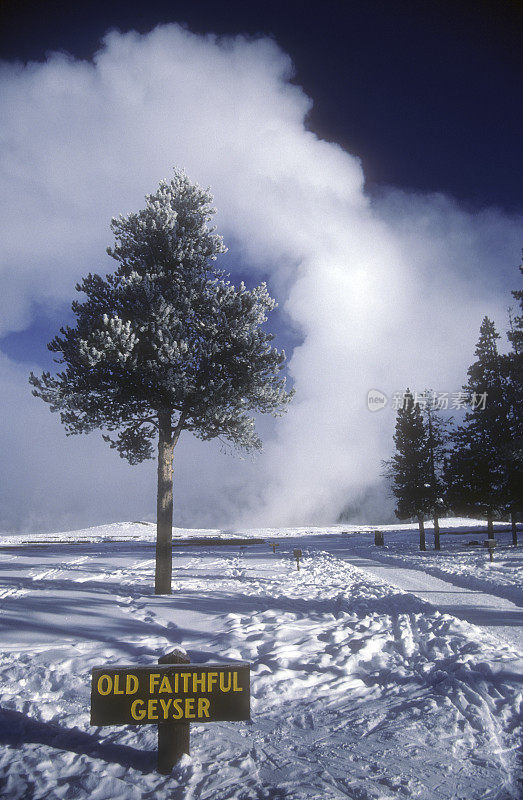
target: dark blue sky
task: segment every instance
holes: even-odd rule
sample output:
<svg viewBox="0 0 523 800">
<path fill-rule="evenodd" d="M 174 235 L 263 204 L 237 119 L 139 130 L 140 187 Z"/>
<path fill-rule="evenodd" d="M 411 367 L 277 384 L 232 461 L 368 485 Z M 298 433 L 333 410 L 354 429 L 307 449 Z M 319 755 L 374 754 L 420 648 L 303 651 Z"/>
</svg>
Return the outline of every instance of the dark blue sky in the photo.
<svg viewBox="0 0 523 800">
<path fill-rule="evenodd" d="M 421 192 L 444 191 L 474 210 L 494 205 L 508 211 L 521 211 L 521 60 L 518 33 L 523 5 L 515 2 L 455 2 L 348 0 L 253 2 L 183 2 L 160 0 L 141 2 L 77 2 L 5 0 L 0 4 L 1 58 L 9 60 L 43 60 L 50 50 L 64 50 L 78 57 L 90 59 L 108 28 L 146 32 L 159 23 L 179 22 L 198 33 L 271 35 L 292 58 L 296 69 L 295 81 L 313 98 L 314 106 L 309 119 L 309 128 L 321 137 L 336 142 L 362 159 L 368 193 L 374 194 L 385 184 Z M 56 315 L 39 308 L 26 332 L 11 334 L 2 341 L 2 349 L 13 358 L 49 361 L 44 344 L 56 333 Z M 282 345 L 290 349 L 296 341 L 287 329 Z"/>
</svg>

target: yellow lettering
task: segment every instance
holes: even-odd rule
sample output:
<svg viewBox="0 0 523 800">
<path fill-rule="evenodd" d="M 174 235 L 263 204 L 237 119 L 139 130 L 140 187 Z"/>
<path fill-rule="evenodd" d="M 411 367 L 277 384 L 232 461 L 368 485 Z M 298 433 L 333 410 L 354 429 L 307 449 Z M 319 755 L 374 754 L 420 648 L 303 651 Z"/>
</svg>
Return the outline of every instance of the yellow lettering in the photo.
<svg viewBox="0 0 523 800">
<path fill-rule="evenodd" d="M 164 715 L 164 719 L 168 719 L 168 715 L 169 709 L 172 703 L 172 698 L 171 698 L 166 701 L 162 698 L 160 698 L 160 704 L 163 710 Z"/>
<path fill-rule="evenodd" d="M 209 717 L 209 713 L 210 701 L 206 698 L 198 698 L 198 718 Z"/>
<path fill-rule="evenodd" d="M 172 688 L 169 679 L 168 675 L 164 675 L 161 682 L 159 689 L 159 693 L 165 692 L 172 693 Z"/>
<path fill-rule="evenodd" d="M 125 694 L 124 689 L 120 689 L 120 675 L 116 674 L 114 678 L 114 694 L 117 695 L 121 695 Z"/>
<path fill-rule="evenodd" d="M 176 699 L 174 700 L 173 701 L 173 713 L 172 715 L 174 719 L 180 719 L 183 715 L 183 710 L 181 705 L 182 701 L 180 699 Z M 176 710 L 176 713 L 174 713 L 174 710 Z"/>
<path fill-rule="evenodd" d="M 194 707 L 195 703 L 195 698 L 185 698 L 185 712 L 184 719 L 194 719 L 196 715 L 195 716 L 195 711 Z"/>
<path fill-rule="evenodd" d="M 192 688 L 194 694 L 199 691 L 206 692 L 206 676 L 205 672 L 199 677 L 195 672 L 193 675 L 193 684 Z"/>
<path fill-rule="evenodd" d="M 231 672 L 222 672 L 220 674 L 219 687 L 222 692 L 229 692 L 231 689 Z M 225 684 L 225 680 L 226 676 L 228 678 L 227 685 Z"/>
<path fill-rule="evenodd" d="M 179 690 L 179 675 L 176 671 L 176 673 L 174 673 L 174 694 L 177 694 Z"/>
<path fill-rule="evenodd" d="M 233 672 L 233 692 L 239 692 L 243 691 L 243 688 L 238 686 L 238 674 L 235 670 L 235 672 Z"/>
<path fill-rule="evenodd" d="M 133 694 L 137 692 L 139 684 L 138 678 L 134 675 L 126 675 L 126 687 L 125 694 Z"/>
<path fill-rule="evenodd" d="M 143 702 L 141 699 L 137 699 L 131 704 L 131 708 L 130 710 L 132 718 L 136 720 L 142 720 L 146 715 L 146 711 L 143 707 Z"/>
<path fill-rule="evenodd" d="M 207 675 L 207 692 L 211 692 L 213 688 L 213 685 L 218 682 L 218 673 L 216 672 L 208 672 Z"/>
<path fill-rule="evenodd" d="M 152 673 L 150 675 L 149 688 L 149 692 L 150 694 L 154 694 L 156 687 L 156 686 L 159 682 L 160 678 L 160 674 Z"/>
<path fill-rule="evenodd" d="M 158 718 L 157 706 L 158 706 L 158 699 L 149 699 L 148 704 L 147 719 L 157 720 Z"/>
<path fill-rule="evenodd" d="M 190 676 L 191 678 L 191 673 L 183 672 L 185 673 L 180 673 L 181 678 L 182 676 L 183 682 L 183 690 L 186 694 L 189 690 L 188 687 Z"/>
<path fill-rule="evenodd" d="M 105 674 L 100 676 L 98 680 L 97 687 L 99 694 L 104 695 L 104 696 L 110 694 L 112 690 L 112 680 L 111 676 Z M 105 689 L 103 687 L 103 682 L 106 681 L 107 685 Z"/>
</svg>

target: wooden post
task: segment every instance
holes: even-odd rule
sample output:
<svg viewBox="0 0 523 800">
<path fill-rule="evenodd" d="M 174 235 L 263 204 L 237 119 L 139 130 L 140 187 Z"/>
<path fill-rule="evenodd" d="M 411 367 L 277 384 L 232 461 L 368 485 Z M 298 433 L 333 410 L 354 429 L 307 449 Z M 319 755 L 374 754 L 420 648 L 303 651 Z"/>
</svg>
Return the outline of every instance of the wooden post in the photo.
<svg viewBox="0 0 523 800">
<path fill-rule="evenodd" d="M 184 753 L 190 754 L 190 724 L 186 722 L 179 723 L 165 722 L 158 723 L 158 744 L 157 767 L 159 772 L 163 774 L 170 774 L 175 764 Z M 179 650 L 175 650 L 157 659 L 159 664 L 186 664 L 190 663 L 190 659 L 188 655 Z"/>
<path fill-rule="evenodd" d="M 512 542 L 513 546 L 517 546 L 518 542 L 517 535 L 517 527 L 516 516 L 514 510 L 512 510 L 511 513 L 511 522 L 512 538 Z"/>
<path fill-rule="evenodd" d="M 423 516 L 418 514 L 418 520 L 420 540 L 420 551 L 426 551 L 425 531 L 424 526 Z"/>
<path fill-rule="evenodd" d="M 493 519 L 493 515 L 490 513 L 488 514 L 487 515 L 487 525 L 488 539 L 494 539 Z"/>
<path fill-rule="evenodd" d="M 496 545 L 496 540 L 494 539 L 490 539 L 490 537 L 487 541 L 487 545 L 489 553 L 490 560 L 492 563 L 493 559 L 493 554 L 494 548 Z"/>
<path fill-rule="evenodd" d="M 301 549 L 294 549 L 293 553 L 296 560 L 297 566 L 297 570 L 300 570 L 300 558 L 302 557 L 302 553 Z"/>
</svg>

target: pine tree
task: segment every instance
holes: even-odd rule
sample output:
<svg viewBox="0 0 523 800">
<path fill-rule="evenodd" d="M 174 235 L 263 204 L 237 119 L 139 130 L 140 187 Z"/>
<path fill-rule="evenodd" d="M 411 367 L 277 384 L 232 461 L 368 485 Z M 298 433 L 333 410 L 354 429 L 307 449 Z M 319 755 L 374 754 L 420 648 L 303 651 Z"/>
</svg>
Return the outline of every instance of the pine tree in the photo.
<svg viewBox="0 0 523 800">
<path fill-rule="evenodd" d="M 476 513 L 487 517 L 488 537 L 493 538 L 493 519 L 506 508 L 508 488 L 508 470 L 507 447 L 510 437 L 510 428 L 507 418 L 507 388 L 504 376 L 503 361 L 498 351 L 497 342 L 499 336 L 492 321 L 486 316 L 481 325 L 478 343 L 475 350 L 476 360 L 468 369 L 468 382 L 463 388 L 468 398 L 470 409 L 465 415 L 464 423 L 457 428 L 453 435 L 454 446 L 449 456 L 446 472 L 449 502 L 458 512 L 467 514 Z"/>
<path fill-rule="evenodd" d="M 404 403 L 398 408 L 394 438 L 396 451 L 390 459 L 384 462 L 385 473 L 391 480 L 392 491 L 397 500 L 396 515 L 399 519 L 408 519 L 415 516 L 418 520 L 420 539 L 420 550 L 426 551 L 424 524 L 424 515 L 430 507 L 430 476 L 427 445 L 427 436 L 419 404 L 415 402 L 412 394 L 408 388 L 404 396 Z"/>
<path fill-rule="evenodd" d="M 507 335 L 512 346 L 511 350 L 504 359 L 508 403 L 507 416 L 511 431 L 511 438 L 507 450 L 507 458 L 509 469 L 508 489 L 512 531 L 513 544 L 517 546 L 517 527 L 516 522 L 518 514 L 523 510 L 523 365 L 523 290 L 513 290 L 512 295 L 519 303 L 519 311 L 514 318 L 510 314 L 510 328 Z M 523 264 L 518 268 L 523 274 Z"/>
<path fill-rule="evenodd" d="M 520 357 L 523 357 L 523 289 L 518 290 L 513 290 L 512 294 L 519 304 L 519 312 L 511 322 L 510 330 L 508 334 L 509 341 L 511 342 L 514 353 Z M 523 265 L 519 265 L 519 270 L 523 275 Z M 520 371 L 522 368 L 521 361 L 520 359 L 519 365 Z"/>
<path fill-rule="evenodd" d="M 424 422 L 426 439 L 426 454 L 428 470 L 428 477 L 426 486 L 429 506 L 433 517 L 434 531 L 434 550 L 441 550 L 439 516 L 444 507 L 445 485 L 443 475 L 448 436 L 447 430 L 450 420 L 443 420 L 439 413 L 435 393 L 427 390 L 425 394 L 425 399 L 422 409 L 422 417 Z"/>
<path fill-rule="evenodd" d="M 270 345 L 273 336 L 261 329 L 267 315 L 276 305 L 263 284 L 252 290 L 233 286 L 213 263 L 226 249 L 221 238 L 209 224 L 214 210 L 209 192 L 189 182 L 184 173 L 176 171 L 172 181 L 160 183 L 157 193 L 147 196 L 144 210 L 111 220 L 116 244 L 107 251 L 118 263 L 118 269 L 104 278 L 91 273 L 75 288 L 87 296 L 85 302 L 73 302 L 76 326 L 63 328 L 47 347 L 62 356 L 55 360 L 66 367 L 54 377 L 47 371 L 40 378 L 30 374 L 34 394 L 50 404 L 51 411 L 58 411 L 68 435 L 86 433 L 98 428 L 109 431 L 102 437 L 132 465 L 153 457 L 153 439 L 158 438 L 157 541 L 155 591 L 159 594 L 171 593 L 173 497 L 173 451 L 183 429 L 202 439 L 221 438 L 249 451 L 262 448 L 250 411 L 279 415 L 293 395 L 285 391 L 285 380 L 279 376 L 285 356 Z"/>
</svg>

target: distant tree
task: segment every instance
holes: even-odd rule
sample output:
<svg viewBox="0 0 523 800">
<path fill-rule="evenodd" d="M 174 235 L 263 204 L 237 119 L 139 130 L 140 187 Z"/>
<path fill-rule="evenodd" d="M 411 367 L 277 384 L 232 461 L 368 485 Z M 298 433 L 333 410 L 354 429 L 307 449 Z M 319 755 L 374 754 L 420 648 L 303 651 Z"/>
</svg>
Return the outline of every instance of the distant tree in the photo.
<svg viewBox="0 0 523 800">
<path fill-rule="evenodd" d="M 507 388 L 504 372 L 503 360 L 498 351 L 497 342 L 499 336 L 492 321 L 486 316 L 481 325 L 478 343 L 475 350 L 476 360 L 468 369 L 468 382 L 462 389 L 467 395 L 469 406 L 462 425 L 458 426 L 452 437 L 454 445 L 449 455 L 446 467 L 446 480 L 448 487 L 448 500 L 455 510 L 465 514 L 478 513 L 487 518 L 488 537 L 493 538 L 493 518 L 501 514 L 507 506 L 509 475 L 507 449 L 510 438 L 510 426 L 507 416 Z"/>
<path fill-rule="evenodd" d="M 512 294 L 519 304 L 519 311 L 513 319 L 511 319 L 510 329 L 508 333 L 509 340 L 512 344 L 513 352 L 521 358 L 523 355 L 523 289 L 518 290 L 513 290 Z M 519 270 L 523 275 L 523 264 L 519 266 Z M 521 359 L 518 367 L 522 370 Z"/>
<path fill-rule="evenodd" d="M 449 420 L 444 420 L 440 415 L 435 393 L 427 390 L 424 394 L 424 401 L 422 405 L 422 414 L 425 430 L 425 443 L 428 475 L 426 486 L 429 509 L 433 517 L 434 531 L 434 549 L 441 550 L 439 518 L 441 513 L 445 506 L 444 498 L 445 494 L 444 470 L 445 458 L 447 450 Z"/>
<path fill-rule="evenodd" d="M 509 311 L 510 326 L 507 336 L 512 346 L 511 350 L 504 359 L 507 390 L 507 417 L 510 427 L 510 441 L 507 448 L 507 458 L 509 470 L 508 489 L 512 529 L 513 544 L 517 546 L 517 517 L 523 509 L 523 290 L 514 290 L 512 294 L 519 304 L 519 309 L 514 318 Z M 519 269 L 523 274 L 523 264 Z"/>
<path fill-rule="evenodd" d="M 430 478 L 427 454 L 427 436 L 420 406 L 414 400 L 412 393 L 407 389 L 402 403 L 397 412 L 394 440 L 396 451 L 392 457 L 383 463 L 385 475 L 390 479 L 392 491 L 397 500 L 396 515 L 401 520 L 416 517 L 418 521 L 420 540 L 420 550 L 425 551 L 426 547 L 424 524 L 424 515 L 430 506 Z"/>
<path fill-rule="evenodd" d="M 248 291 L 242 282 L 236 289 L 213 263 L 226 250 L 221 239 L 209 225 L 214 210 L 210 193 L 189 182 L 184 173 L 175 171 L 174 180 L 160 183 L 157 193 L 147 196 L 144 210 L 111 220 L 116 245 L 107 251 L 120 265 L 105 278 L 91 273 L 75 288 L 86 295 L 86 301 L 72 303 L 77 320 L 75 328 L 67 327 L 47 346 L 62 356 L 56 361 L 66 367 L 54 377 L 48 372 L 30 378 L 34 393 L 60 413 L 67 435 L 85 433 L 101 428 L 118 435 L 102 437 L 133 465 L 153 457 L 152 439 L 158 438 L 157 540 L 155 590 L 157 594 L 171 593 L 173 497 L 173 451 L 183 429 L 202 439 L 222 438 L 245 450 L 261 448 L 250 411 L 279 415 L 293 395 L 285 391 L 285 380 L 279 376 L 285 356 L 269 344 L 274 337 L 262 329 L 267 313 L 276 306 L 264 284 Z"/>
</svg>

